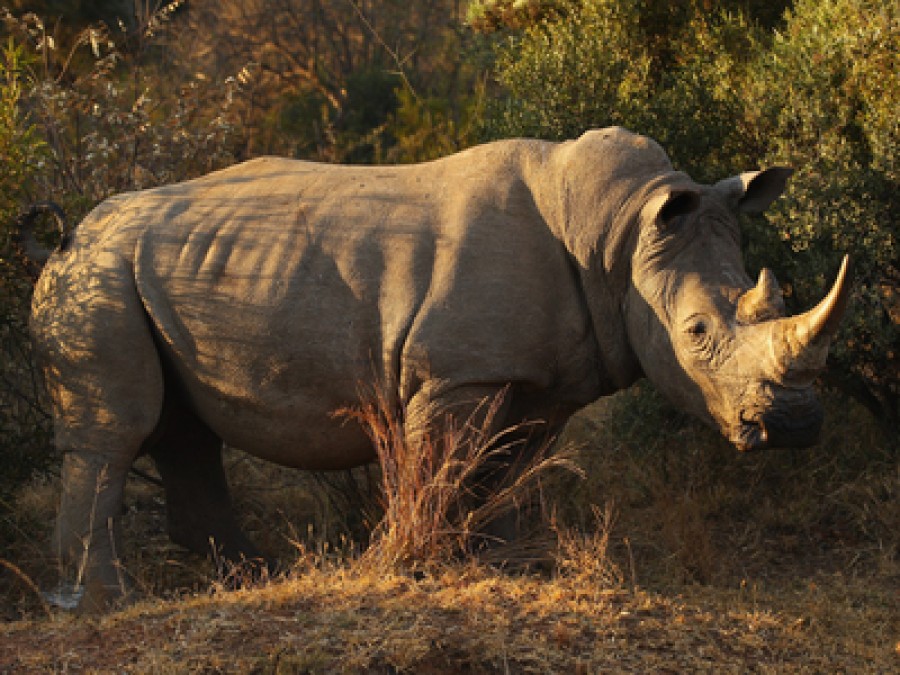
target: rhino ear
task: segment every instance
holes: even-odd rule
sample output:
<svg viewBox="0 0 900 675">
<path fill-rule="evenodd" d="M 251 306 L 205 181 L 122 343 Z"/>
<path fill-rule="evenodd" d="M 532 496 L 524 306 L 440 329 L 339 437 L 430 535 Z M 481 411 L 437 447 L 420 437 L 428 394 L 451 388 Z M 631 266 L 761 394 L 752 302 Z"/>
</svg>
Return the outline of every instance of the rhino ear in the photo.
<svg viewBox="0 0 900 675">
<path fill-rule="evenodd" d="M 784 192 L 788 178 L 792 175 L 793 169 L 786 167 L 773 167 L 761 171 L 747 172 L 721 181 L 715 184 L 714 189 L 718 191 L 732 208 L 747 213 L 762 213 Z"/>
<path fill-rule="evenodd" d="M 687 189 L 676 189 L 663 196 L 657 198 L 651 208 L 657 209 L 658 222 L 667 227 L 673 226 L 679 217 L 688 215 L 697 209 L 701 202 L 701 197 L 698 191 Z"/>
</svg>

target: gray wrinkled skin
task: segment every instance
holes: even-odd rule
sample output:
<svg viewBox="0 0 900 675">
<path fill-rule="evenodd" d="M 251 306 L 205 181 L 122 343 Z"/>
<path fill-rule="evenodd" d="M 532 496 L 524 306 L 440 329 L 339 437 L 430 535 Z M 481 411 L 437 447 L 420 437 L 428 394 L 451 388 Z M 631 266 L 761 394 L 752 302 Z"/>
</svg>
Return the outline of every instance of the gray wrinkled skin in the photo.
<svg viewBox="0 0 900 675">
<path fill-rule="evenodd" d="M 126 472 L 140 452 L 151 452 L 165 483 L 173 539 L 202 551 L 212 536 L 228 557 L 257 554 L 233 521 L 219 451 L 222 441 L 279 464 L 306 469 L 337 469 L 371 462 L 374 452 L 361 429 L 333 417 L 334 410 L 356 403 L 360 384 L 379 380 L 406 410 L 411 428 L 437 410 L 468 411 L 480 399 L 510 385 L 500 424 L 537 418 L 557 427 L 579 408 L 646 375 L 677 405 L 718 427 L 739 449 L 814 442 L 822 415 L 811 387 L 846 298 L 844 284 L 808 316 L 785 319 L 778 285 L 766 269 L 755 285 L 743 269 L 736 212 L 764 210 L 782 191 L 790 171 L 776 168 L 702 187 L 674 169 L 658 144 L 620 128 L 593 131 L 564 144 L 517 139 L 480 146 L 438 161 L 412 166 L 347 167 L 273 158 L 256 159 L 189 182 L 110 198 L 83 220 L 68 248 L 51 256 L 36 287 L 31 326 L 54 406 L 56 444 L 66 454 L 56 545 L 85 572 L 84 609 L 101 608 L 124 591 L 114 535 Z"/>
</svg>

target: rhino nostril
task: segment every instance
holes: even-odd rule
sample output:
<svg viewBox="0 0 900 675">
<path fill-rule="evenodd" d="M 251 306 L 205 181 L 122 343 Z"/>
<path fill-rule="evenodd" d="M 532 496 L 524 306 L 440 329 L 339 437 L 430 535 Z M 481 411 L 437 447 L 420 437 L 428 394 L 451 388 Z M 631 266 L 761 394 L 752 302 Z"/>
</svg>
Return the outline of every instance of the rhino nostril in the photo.
<svg viewBox="0 0 900 675">
<path fill-rule="evenodd" d="M 762 449 L 769 446 L 769 435 L 767 430 L 759 419 L 745 419 L 743 413 L 741 415 L 741 422 L 734 435 L 731 440 L 737 448 L 742 451 L 748 451 Z"/>
</svg>

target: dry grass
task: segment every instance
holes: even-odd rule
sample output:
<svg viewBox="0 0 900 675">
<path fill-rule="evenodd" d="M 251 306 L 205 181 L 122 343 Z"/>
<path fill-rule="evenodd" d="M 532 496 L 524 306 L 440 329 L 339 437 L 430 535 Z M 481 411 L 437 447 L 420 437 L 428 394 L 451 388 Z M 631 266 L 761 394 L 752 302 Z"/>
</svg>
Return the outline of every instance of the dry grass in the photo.
<svg viewBox="0 0 900 675">
<path fill-rule="evenodd" d="M 554 521 L 554 529 L 557 535 L 556 574 L 586 589 L 620 588 L 625 580 L 620 567 L 610 556 L 610 542 L 613 530 L 614 512 L 612 504 L 608 502 L 605 508 L 594 507 L 595 528 L 587 531 L 562 526 Z"/>
<path fill-rule="evenodd" d="M 126 517 L 128 567 L 148 600 L 97 621 L 77 620 L 58 612 L 48 615 L 22 577 L 0 568 L 5 623 L 0 624 L 0 672 L 485 672 L 892 672 L 900 668 L 900 605 L 898 601 L 898 448 L 886 445 L 860 411 L 832 400 L 822 445 L 809 450 L 742 456 L 646 392 L 626 392 L 577 416 L 561 441 L 578 444 L 586 479 L 560 478 L 542 492 L 556 512 L 557 561 L 553 575 L 501 573 L 464 557 L 465 512 L 451 506 L 465 489 L 466 467 L 450 468 L 465 455 L 430 450 L 422 471 L 413 448 L 394 446 L 409 459 L 388 458 L 386 509 L 397 522 L 377 529 L 373 541 L 385 549 L 359 563 L 363 541 L 350 539 L 351 529 L 374 519 L 370 485 L 380 474 L 356 474 L 324 486 L 335 494 L 321 498 L 322 481 L 233 455 L 228 460 L 236 501 L 251 536 L 294 566 L 287 576 L 261 587 L 229 592 L 207 561 L 180 551 L 168 542 L 160 490 L 141 481 L 131 482 Z M 57 486 L 43 482 L 21 492 L 4 528 L 19 533 L 1 556 L 44 589 L 51 585 L 55 570 L 44 557 Z M 460 437 L 491 439 L 486 429 L 471 425 Z M 374 415 L 386 437 L 396 432 L 396 421 Z"/>
<path fill-rule="evenodd" d="M 647 388 L 629 390 L 595 405 L 573 418 L 561 440 L 581 448 L 576 459 L 585 471 L 585 481 L 564 480 L 548 492 L 556 495 L 560 522 L 583 530 L 592 528 L 591 505 L 611 500 L 618 506 L 617 530 L 629 539 L 640 584 L 661 590 L 699 583 L 733 587 L 741 583 L 785 581 L 824 572 L 877 577 L 900 582 L 900 454 L 900 445 L 884 437 L 867 412 L 838 398 L 826 398 L 826 424 L 821 442 L 813 448 L 740 454 L 714 432 L 679 414 Z M 628 557 L 620 537 L 613 551 L 622 562 Z"/>
<path fill-rule="evenodd" d="M 547 441 L 534 448 L 529 447 L 526 424 L 498 430 L 498 417 L 506 392 L 475 402 L 473 411 L 461 421 L 447 415 L 441 424 L 418 420 L 425 427 L 439 430 L 435 434 L 411 434 L 403 411 L 394 411 L 384 391 L 376 387 L 357 409 L 341 411 L 341 415 L 361 423 L 376 448 L 380 468 L 383 515 L 372 533 L 370 544 L 360 561 L 386 570 L 433 567 L 497 544 L 506 558 L 529 551 L 528 542 L 516 542 L 515 552 L 505 545 L 507 541 L 494 541 L 486 531 L 496 520 L 504 518 L 521 506 L 528 504 L 542 477 L 552 470 L 562 468 L 579 473 L 565 453 L 548 454 L 551 442 Z M 509 457 L 520 457 L 488 492 L 480 483 L 498 463 L 508 461 Z"/>
<path fill-rule="evenodd" d="M 0 671 L 9 672 L 270 673 L 393 672 L 440 673 L 605 672 L 888 672 L 898 662 L 889 628 L 890 607 L 857 605 L 859 589 L 839 582 L 795 593 L 788 598 L 701 589 L 682 597 L 605 587 L 593 587 L 567 575 L 554 579 L 503 574 L 480 567 L 459 566 L 417 579 L 404 575 L 375 573 L 363 566 L 311 566 L 290 580 L 256 589 L 191 597 L 180 602 L 148 602 L 95 621 L 80 621 L 60 615 L 49 621 L 0 625 Z"/>
</svg>

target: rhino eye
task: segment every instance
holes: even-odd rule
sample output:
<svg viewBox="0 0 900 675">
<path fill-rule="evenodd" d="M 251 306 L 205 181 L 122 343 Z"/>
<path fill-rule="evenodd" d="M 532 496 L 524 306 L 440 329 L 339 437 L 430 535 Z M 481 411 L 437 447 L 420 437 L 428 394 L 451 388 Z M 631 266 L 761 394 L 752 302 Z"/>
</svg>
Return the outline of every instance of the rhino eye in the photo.
<svg viewBox="0 0 900 675">
<path fill-rule="evenodd" d="M 706 321 L 702 318 L 697 318 L 688 323 L 687 332 L 695 341 L 701 341 L 708 335 L 708 326 Z"/>
<path fill-rule="evenodd" d="M 707 330 L 706 323 L 702 319 L 694 321 L 689 327 L 687 331 L 691 334 L 695 336 L 701 336 L 706 334 Z"/>
</svg>

